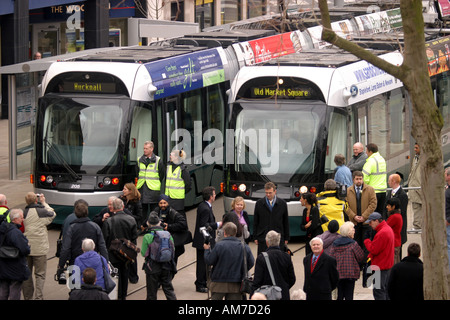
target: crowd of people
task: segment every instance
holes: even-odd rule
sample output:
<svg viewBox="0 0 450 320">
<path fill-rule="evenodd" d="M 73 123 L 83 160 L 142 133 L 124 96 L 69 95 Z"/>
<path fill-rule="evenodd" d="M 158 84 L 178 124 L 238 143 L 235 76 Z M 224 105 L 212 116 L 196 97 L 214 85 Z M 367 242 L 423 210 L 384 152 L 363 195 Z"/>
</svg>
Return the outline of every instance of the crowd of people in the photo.
<svg viewBox="0 0 450 320">
<path fill-rule="evenodd" d="M 232 203 L 232 210 L 217 222 L 213 212 L 216 190 L 210 186 L 202 191 L 203 200 L 198 206 L 194 232 L 189 230 L 184 209 L 185 194 L 190 190 L 190 177 L 183 162 L 185 152 L 174 150 L 166 167 L 153 152 L 154 147 L 152 141 L 147 141 L 137 166 L 138 178 L 136 183 L 125 183 L 122 196 L 109 198 L 106 207 L 93 218 L 89 218 L 89 204 L 81 198 L 75 202 L 73 213 L 65 219 L 61 232 L 61 243 L 56 280 L 64 278 L 68 266 L 77 266 L 80 285 L 71 290 L 69 299 L 109 299 L 108 279 L 112 266 L 118 272 L 117 299 L 126 300 L 129 282 L 138 282 L 138 268 L 142 268 L 146 275 L 147 299 L 157 300 L 157 291 L 161 286 L 168 301 L 177 299 L 172 281 L 176 274 L 178 258 L 185 252 L 185 245 L 190 244 L 196 249 L 195 291 L 203 293 L 211 293 L 211 299 L 265 299 L 276 295 L 280 299 L 332 300 L 352 300 L 356 283 L 368 264 L 374 273 L 373 294 L 375 300 L 400 299 L 423 299 L 423 268 L 420 258 L 420 246 L 415 243 L 409 245 L 406 256 L 402 258 L 402 245 L 406 243 L 407 233 L 420 233 L 421 192 L 419 188 L 407 193 L 400 186 L 401 178 L 397 173 L 387 177 L 386 163 L 374 143 L 368 144 L 365 152 L 362 143 L 356 143 L 353 147 L 354 156 L 346 165 L 344 155 L 335 155 L 336 170 L 334 178 L 325 181 L 323 192 L 316 194 L 308 192 L 301 194 L 300 201 L 303 208 L 301 228 L 306 234 L 305 256 L 303 260 L 304 279 L 303 290 L 290 291 L 297 281 L 288 244 L 290 240 L 287 202 L 277 195 L 277 185 L 269 181 L 264 185 L 265 196 L 256 202 L 251 226 L 244 199 L 237 196 Z M 55 211 L 46 203 L 44 195 L 30 192 L 25 197 L 27 205 L 25 209 L 8 209 L 5 195 L 0 195 L 0 245 L 18 248 L 14 257 L 5 257 L 0 253 L 0 299 L 36 299 L 44 299 L 43 291 L 47 268 L 47 255 L 49 248 L 47 228 L 56 216 Z M 119 255 L 112 244 L 122 238 L 140 248 L 144 263 L 139 267 L 136 259 Z M 416 154 L 409 179 L 410 186 L 421 186 L 416 167 L 421 148 L 416 144 Z M 406 230 L 408 201 L 411 201 L 414 214 L 413 230 Z M 258 247 L 255 258 L 249 246 L 251 240 Z M 337 189 L 344 184 L 346 192 L 343 196 Z M 253 267 L 253 281 L 247 281 Z M 141 234 L 143 243 L 136 243 Z"/>
</svg>

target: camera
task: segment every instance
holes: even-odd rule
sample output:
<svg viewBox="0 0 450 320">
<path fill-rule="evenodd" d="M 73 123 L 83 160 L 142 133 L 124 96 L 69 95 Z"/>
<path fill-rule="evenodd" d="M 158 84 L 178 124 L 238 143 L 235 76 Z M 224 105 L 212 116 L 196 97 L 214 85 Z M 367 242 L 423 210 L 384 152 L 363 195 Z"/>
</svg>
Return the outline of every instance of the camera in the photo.
<svg viewBox="0 0 450 320">
<path fill-rule="evenodd" d="M 200 227 L 200 229 L 199 229 L 204 238 L 204 242 L 205 244 L 209 244 L 211 237 L 211 236 L 207 230 L 206 227 Z"/>
<path fill-rule="evenodd" d="M 42 194 L 38 194 L 40 193 L 36 194 L 36 195 L 38 198 L 41 197 Z"/>
<path fill-rule="evenodd" d="M 66 275 L 64 271 L 64 269 L 62 269 L 62 272 L 57 271 L 57 273 L 55 275 L 55 281 L 56 281 L 61 285 L 65 285 L 67 282 Z"/>
<path fill-rule="evenodd" d="M 346 185 L 342 184 L 338 182 L 336 182 L 336 192 L 337 198 L 341 200 L 345 200 L 345 199 L 347 195 L 347 189 Z"/>
</svg>

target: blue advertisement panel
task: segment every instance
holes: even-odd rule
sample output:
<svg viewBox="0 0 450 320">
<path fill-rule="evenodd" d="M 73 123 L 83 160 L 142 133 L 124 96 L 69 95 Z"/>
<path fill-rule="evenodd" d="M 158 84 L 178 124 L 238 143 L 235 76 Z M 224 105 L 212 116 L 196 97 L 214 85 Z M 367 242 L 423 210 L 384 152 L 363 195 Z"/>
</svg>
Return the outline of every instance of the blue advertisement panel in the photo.
<svg viewBox="0 0 450 320">
<path fill-rule="evenodd" d="M 157 89 L 154 96 L 155 100 L 176 94 L 204 87 L 225 81 L 225 74 L 222 60 L 218 48 L 214 48 L 158 61 L 150 62 L 145 65 L 152 79 L 153 84 Z"/>
</svg>

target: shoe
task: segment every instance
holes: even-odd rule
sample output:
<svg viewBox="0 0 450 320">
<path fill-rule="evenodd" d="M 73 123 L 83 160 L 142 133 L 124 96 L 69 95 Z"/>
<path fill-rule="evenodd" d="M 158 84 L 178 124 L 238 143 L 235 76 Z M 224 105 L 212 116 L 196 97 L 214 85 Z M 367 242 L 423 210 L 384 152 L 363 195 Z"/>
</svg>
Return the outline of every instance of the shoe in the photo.
<svg viewBox="0 0 450 320">
<path fill-rule="evenodd" d="M 421 233 L 421 229 L 417 229 L 413 228 L 409 230 L 407 230 L 407 233 L 412 234 L 412 233 L 419 234 Z"/>
<path fill-rule="evenodd" d="M 204 287 L 196 287 L 196 291 L 199 292 L 204 293 L 208 293 L 208 288 Z"/>
</svg>

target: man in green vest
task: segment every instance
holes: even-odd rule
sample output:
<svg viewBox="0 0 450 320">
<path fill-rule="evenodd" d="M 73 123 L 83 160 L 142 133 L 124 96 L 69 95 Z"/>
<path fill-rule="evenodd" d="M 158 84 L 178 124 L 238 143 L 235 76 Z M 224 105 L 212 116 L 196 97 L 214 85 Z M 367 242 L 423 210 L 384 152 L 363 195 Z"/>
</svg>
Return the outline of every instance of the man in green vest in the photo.
<svg viewBox="0 0 450 320">
<path fill-rule="evenodd" d="M 7 200 L 5 195 L 4 194 L 0 194 L 0 215 L 4 215 L 6 212 L 7 216 L 7 222 L 11 222 L 10 218 L 8 214 L 9 212 L 9 208 L 7 206 Z"/>
<path fill-rule="evenodd" d="M 374 188 L 376 193 L 377 201 L 377 205 L 376 212 L 384 212 L 384 206 L 386 201 L 387 179 L 387 168 L 385 159 L 381 155 L 378 151 L 378 146 L 373 143 L 369 143 L 366 148 L 366 152 L 368 157 L 362 171 L 364 175 L 364 183 Z"/>
<path fill-rule="evenodd" d="M 191 187 L 190 175 L 185 164 L 183 162 L 186 157 L 186 153 L 182 150 L 173 150 L 170 154 L 170 160 L 167 166 L 166 174 L 166 178 L 164 188 L 164 192 L 169 198 L 169 202 L 170 206 L 185 217 L 186 217 L 184 206 L 185 204 L 185 195 L 190 191 Z"/>
<path fill-rule="evenodd" d="M 152 141 L 146 141 L 144 144 L 144 153 L 138 160 L 138 180 L 136 186 L 141 195 L 144 221 L 147 221 L 148 215 L 157 205 L 161 190 L 161 183 L 164 178 L 164 167 L 161 162 L 159 157 L 153 153 L 154 145 Z"/>
</svg>

